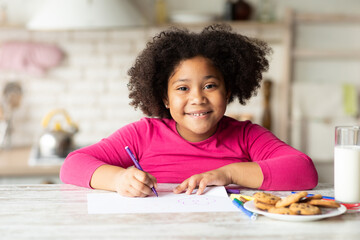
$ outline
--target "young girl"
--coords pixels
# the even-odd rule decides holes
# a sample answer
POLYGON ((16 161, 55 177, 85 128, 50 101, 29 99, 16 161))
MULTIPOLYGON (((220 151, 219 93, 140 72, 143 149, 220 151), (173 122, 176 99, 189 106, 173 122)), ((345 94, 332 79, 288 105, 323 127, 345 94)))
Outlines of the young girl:
POLYGON ((249 121, 241 122, 224 115, 227 105, 236 98, 243 105, 259 88, 263 72, 268 69, 267 55, 271 50, 264 42, 246 37, 231 31, 228 25, 213 25, 206 28, 200 33, 193 33, 175 28, 162 32, 152 40, 138 57, 133 67, 129 70, 130 80, 128 84, 133 107, 142 109, 143 113, 154 118, 145 118, 121 128, 110 136, 93 145, 70 153, 62 166, 60 175, 62 182, 87 187, 115 191, 125 196, 144 197, 153 194, 151 188, 157 187, 157 183, 180 183, 173 192, 190 194, 198 187, 197 194, 201 194, 207 185, 221 185, 236 184, 246 187, 268 190, 298 190, 314 188, 317 184, 317 172, 312 161, 309 157, 281 141, 266 129, 249 121), (125 150, 124 146, 129 146, 145 172, 137 169, 125 150))

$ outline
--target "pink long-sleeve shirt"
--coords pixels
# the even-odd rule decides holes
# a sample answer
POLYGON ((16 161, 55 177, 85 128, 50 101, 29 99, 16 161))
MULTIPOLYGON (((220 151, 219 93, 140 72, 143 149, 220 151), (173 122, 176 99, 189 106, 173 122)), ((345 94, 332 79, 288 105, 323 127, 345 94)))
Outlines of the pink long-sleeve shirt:
POLYGON ((129 146, 145 171, 153 175, 159 183, 180 183, 190 176, 219 168, 232 163, 245 162, 257 162, 261 168, 264 178, 260 189, 267 190, 298 190, 314 188, 317 184, 318 178, 317 172, 311 159, 306 155, 281 141, 266 129, 249 121, 243 122, 224 116, 219 123, 216 133, 206 140, 199 142, 190 142, 184 139, 177 133, 175 120, 168 119, 144 118, 137 122, 124 126, 108 137, 93 145, 75 151, 69 154, 61 168, 60 177, 63 182, 86 187, 90 187, 90 180, 95 170, 102 165, 109 164, 126 168, 134 164, 125 150, 124 146, 129 146))

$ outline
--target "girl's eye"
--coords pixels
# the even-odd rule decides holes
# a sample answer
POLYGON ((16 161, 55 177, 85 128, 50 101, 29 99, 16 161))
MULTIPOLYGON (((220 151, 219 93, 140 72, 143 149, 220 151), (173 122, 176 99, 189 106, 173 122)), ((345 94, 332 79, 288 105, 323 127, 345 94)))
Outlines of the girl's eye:
POLYGON ((217 86, 214 84, 209 84, 207 85, 203 88, 208 89, 215 88, 217 86))
POLYGON ((188 90, 188 88, 186 87, 180 87, 178 88, 177 89, 177 90, 184 91, 188 90))

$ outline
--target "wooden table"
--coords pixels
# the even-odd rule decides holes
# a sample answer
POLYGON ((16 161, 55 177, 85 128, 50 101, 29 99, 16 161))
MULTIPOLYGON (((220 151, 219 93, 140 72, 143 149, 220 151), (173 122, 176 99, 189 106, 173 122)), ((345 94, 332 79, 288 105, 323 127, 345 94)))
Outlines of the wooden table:
MULTIPOLYGON (((87 212, 87 193, 104 191, 87 189, 66 184, 50 185, 0 185, 0 239, 143 239, 278 239, 360 239, 360 213, 347 213, 343 215, 323 220, 310 222, 288 222, 273 220, 260 215, 256 221, 251 221, 242 212, 224 213, 200 213, 132 214, 90 215, 87 212)), ((320 193, 332 196, 333 191, 330 185, 322 184, 309 193, 320 193)), ((251 194, 251 191, 243 191, 242 194, 251 194)), ((279 194, 287 194, 290 192, 282 192, 279 194)))

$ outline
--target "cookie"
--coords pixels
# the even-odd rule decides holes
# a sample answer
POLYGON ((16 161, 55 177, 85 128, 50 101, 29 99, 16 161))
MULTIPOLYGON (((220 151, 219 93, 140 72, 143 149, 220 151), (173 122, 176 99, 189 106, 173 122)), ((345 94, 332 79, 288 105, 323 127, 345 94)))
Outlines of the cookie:
POLYGON ((275 207, 275 205, 274 204, 270 204, 264 203, 256 199, 255 198, 254 203, 255 207, 261 210, 267 211, 268 210, 275 207))
POLYGON ((311 200, 312 199, 322 199, 322 195, 320 194, 314 194, 313 196, 308 197, 306 198, 311 200))
POLYGON ((306 203, 310 201, 310 200, 317 199, 322 199, 322 195, 320 194, 315 194, 315 195, 308 197, 306 197, 300 200, 299 202, 302 202, 300 203, 304 202, 306 203))
POLYGON ((303 192, 297 192, 299 193, 292 194, 280 200, 276 203, 275 207, 277 207, 277 208, 290 206, 292 203, 296 203, 302 198, 307 196, 307 192, 305 191, 301 191, 303 192))
POLYGON ((276 204, 281 198, 272 194, 263 192, 256 192, 253 196, 254 198, 263 203, 275 205, 273 204, 276 204))
POLYGON ((306 203, 313 205, 322 207, 333 208, 339 208, 340 206, 340 204, 334 201, 319 199, 313 199, 309 201, 306 203))
POLYGON ((240 195, 239 199, 241 202, 246 203, 248 200, 244 198, 241 196, 240 195))
POLYGON ((311 205, 307 203, 292 203, 289 208, 292 211, 299 215, 312 215, 321 214, 321 210, 317 206, 311 205))
POLYGON ((287 215, 297 215, 296 212, 291 211, 289 208, 281 207, 283 208, 278 208, 272 207, 274 208, 271 208, 267 211, 270 213, 280 214, 287 215))

